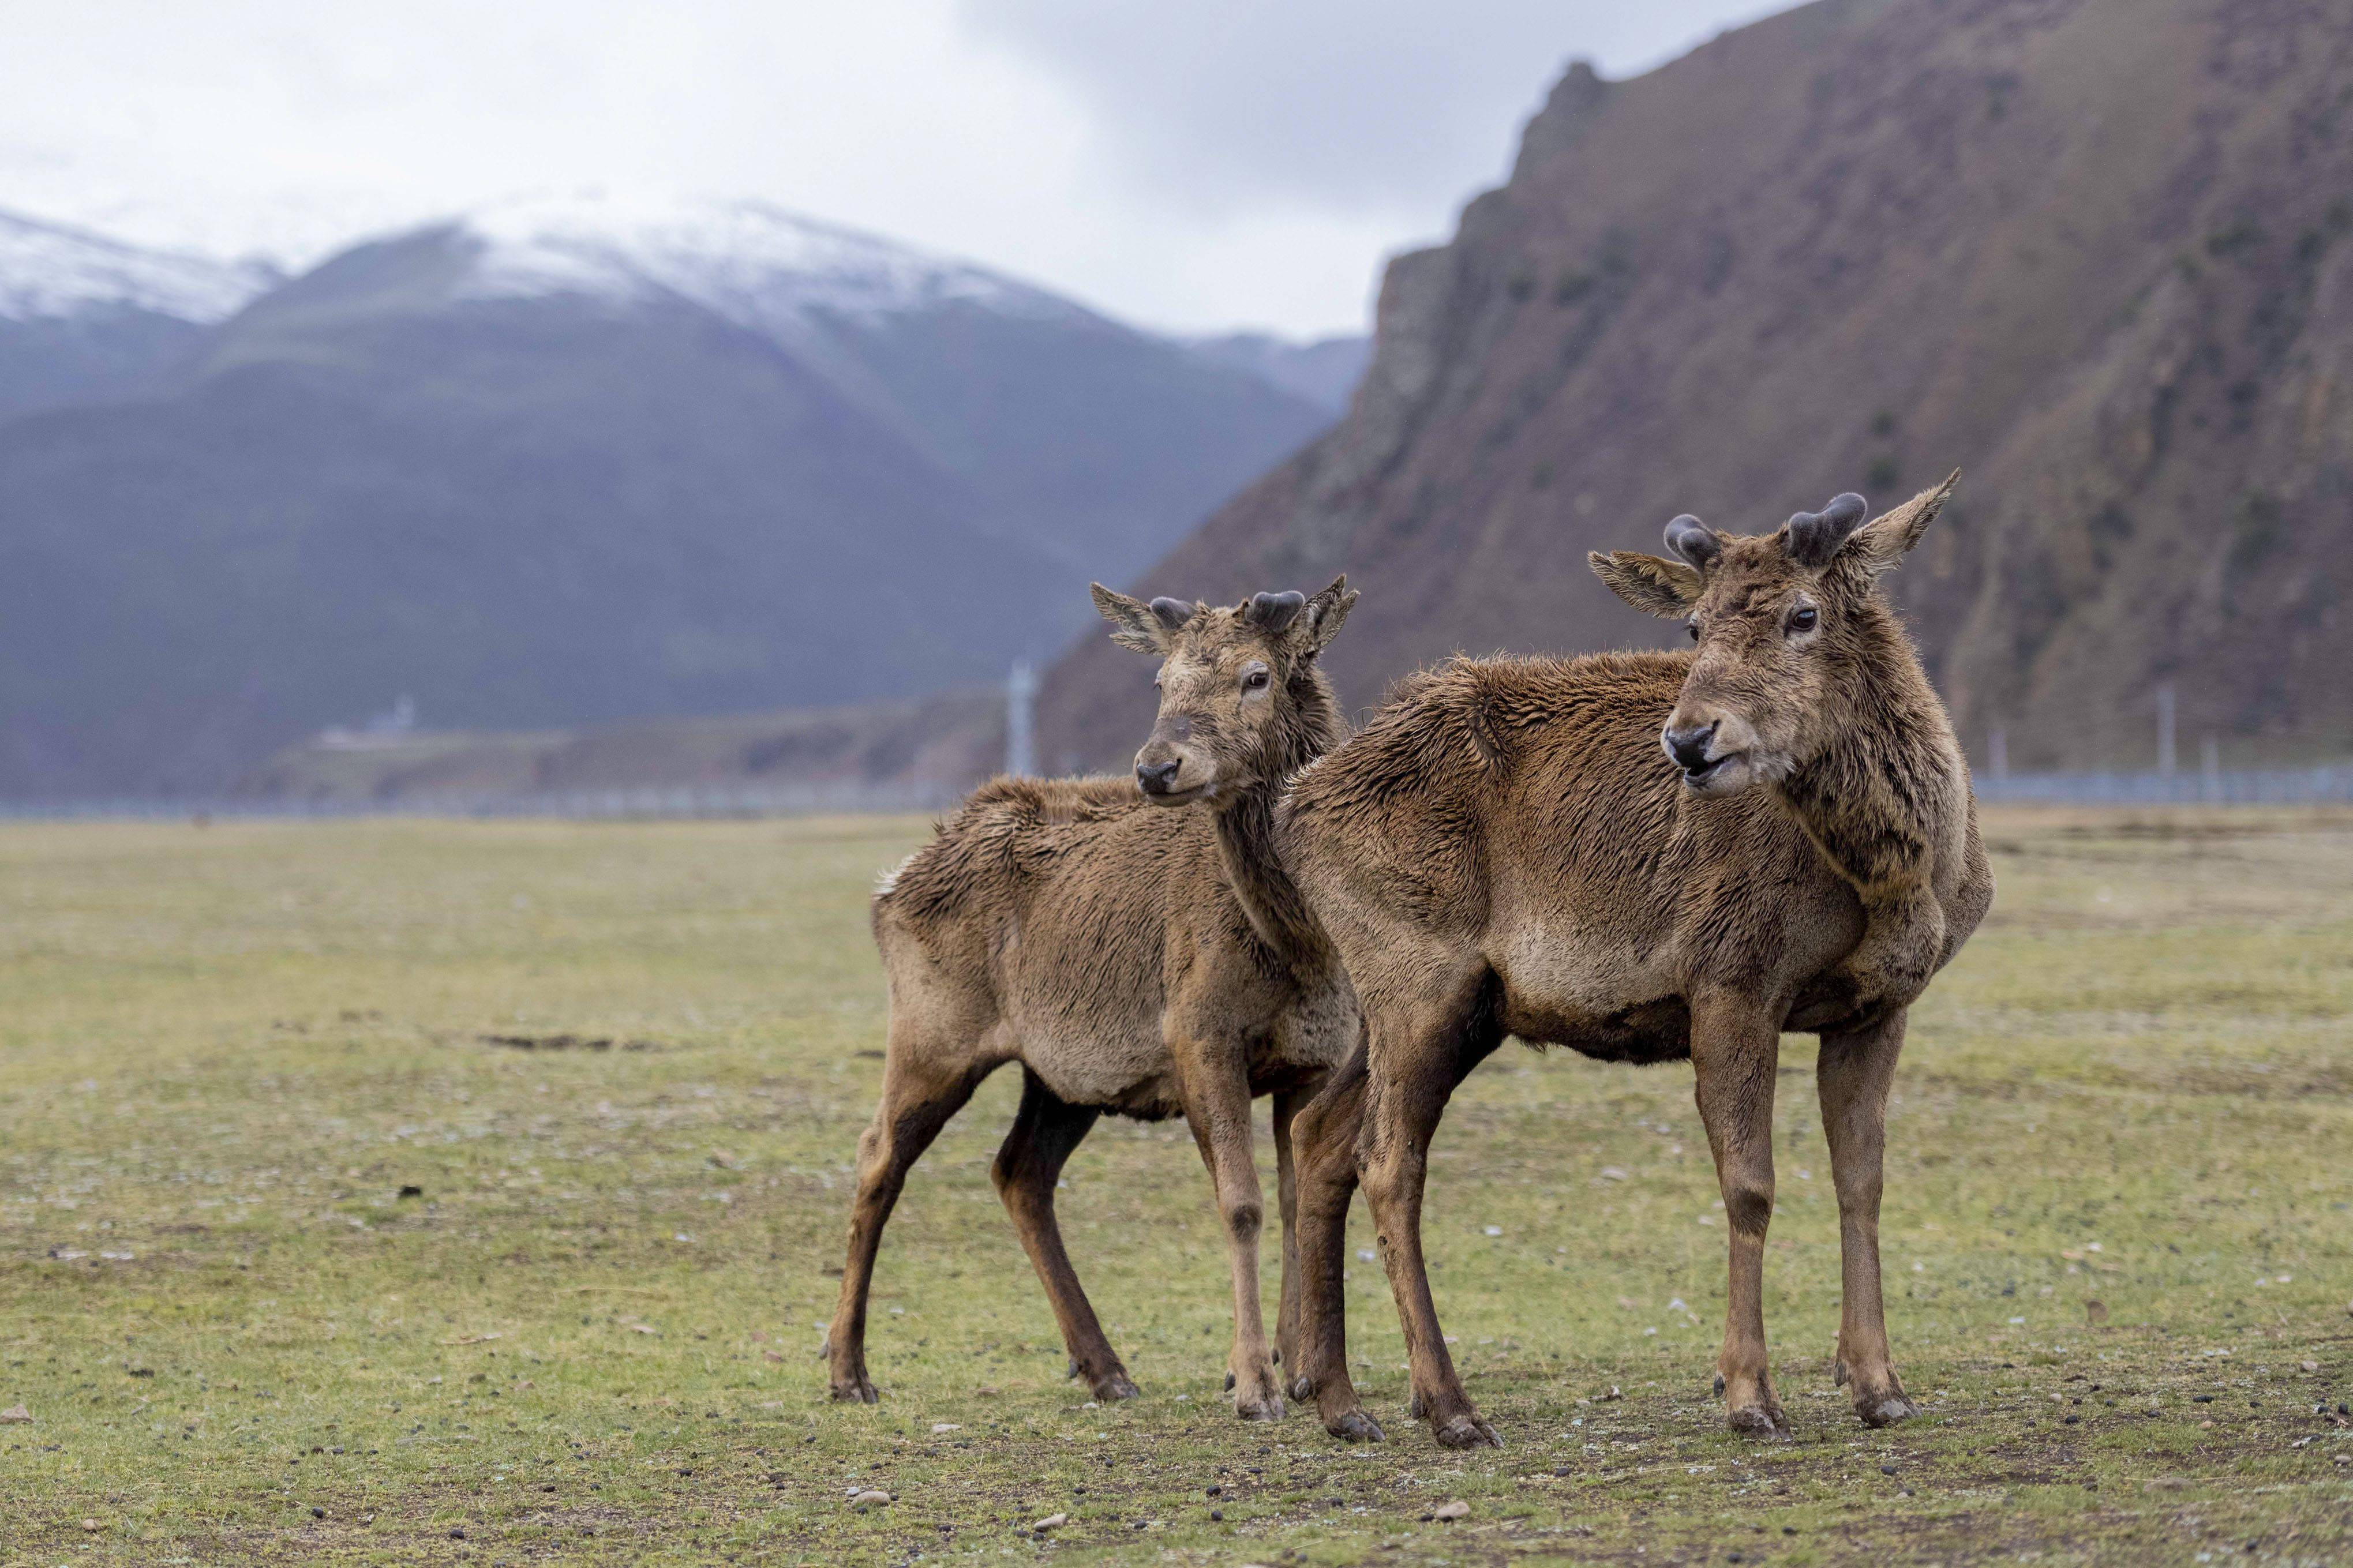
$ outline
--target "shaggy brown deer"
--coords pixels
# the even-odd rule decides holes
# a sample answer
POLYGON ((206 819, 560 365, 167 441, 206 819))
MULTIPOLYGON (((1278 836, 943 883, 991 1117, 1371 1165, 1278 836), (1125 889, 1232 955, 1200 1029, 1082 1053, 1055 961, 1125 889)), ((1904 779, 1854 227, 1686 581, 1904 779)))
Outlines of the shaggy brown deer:
POLYGON ((1075 1277, 1054 1216, 1054 1193, 1063 1163, 1103 1111, 1150 1120, 1183 1113, 1209 1170, 1229 1244, 1236 1328, 1228 1370, 1237 1412, 1248 1418, 1277 1419, 1284 1408, 1262 1321, 1257 1273, 1262 1201, 1252 1152, 1251 1100, 1271 1093, 1284 1233, 1280 1351, 1293 1357, 1296 1299, 1290 1124, 1296 1108, 1358 1038, 1354 996, 1271 851, 1272 795, 1288 775, 1345 737, 1346 724, 1317 658, 1357 599, 1343 578, 1315 595, 1261 594, 1233 608, 1133 599, 1095 585, 1094 600, 1123 646, 1161 655, 1159 718, 1131 779, 998 780, 981 789, 878 889, 871 918, 889 981, 891 1014, 881 1104, 860 1142, 846 1268, 828 1343, 834 1398, 874 1402, 863 1352, 868 1294, 881 1233, 910 1167, 985 1077, 1008 1061, 1023 1066, 1024 1095, 992 1173, 1058 1317, 1074 1373, 1105 1401, 1136 1393, 1075 1277))
POLYGON ((1730 1226, 1729 1297, 1718 1384, 1733 1429, 1763 1436, 1788 1431, 1768 1373, 1761 1306, 1762 1254, 1775 1193, 1770 1136, 1779 1037, 1785 1027, 1820 1034, 1818 1084, 1840 1208, 1843 1290, 1838 1369, 1862 1422, 1878 1427, 1914 1414, 1889 1359, 1877 1252, 1885 1105, 1911 1001, 1979 922, 1993 893, 1963 755, 1896 614, 1873 584, 1918 541, 1958 476, 1863 526, 1864 501, 1850 493, 1764 537, 1727 537, 1682 516, 1666 531, 1674 560, 1625 553, 1591 558, 1601 578, 1636 607, 1688 624, 1696 649, 1552 659, 1460 660, 1408 679, 1364 731, 1302 773, 1280 810, 1281 851, 1351 974, 1368 1038, 1296 1121, 1303 1312, 1294 1397, 1314 1392, 1328 1429, 1343 1437, 1379 1437, 1348 1382, 1338 1257, 1349 1188, 1362 1181, 1408 1342, 1413 1405, 1451 1448, 1496 1442, 1463 1392, 1435 1315, 1420 1245, 1419 1215, 1429 1144, 1452 1089, 1508 1035, 1618 1062, 1689 1059, 1730 1226))

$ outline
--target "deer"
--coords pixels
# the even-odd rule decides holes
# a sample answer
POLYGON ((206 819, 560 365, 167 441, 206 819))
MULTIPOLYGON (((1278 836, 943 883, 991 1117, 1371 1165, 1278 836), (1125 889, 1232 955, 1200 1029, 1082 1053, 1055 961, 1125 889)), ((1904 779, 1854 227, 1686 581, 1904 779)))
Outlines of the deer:
POLYGON ((1359 597, 1342 577, 1316 595, 1261 593, 1230 608, 1160 597, 1146 603, 1095 584, 1092 598, 1119 645, 1160 657, 1158 716, 1130 778, 998 779, 978 789, 926 844, 880 882, 871 917, 888 982, 890 1012, 881 1103, 860 1139, 842 1287, 825 1347, 835 1400, 876 1403, 863 1352, 868 1301, 881 1232, 913 1164, 988 1073, 1018 1060, 1024 1078, 1018 1115, 992 1166, 993 1179, 1048 1297, 1078 1375, 1106 1403, 1138 1394, 1075 1275, 1055 1217, 1055 1190, 1065 1162, 1103 1113, 1152 1121, 1182 1114, 1207 1165, 1229 1245, 1235 1320, 1227 1381, 1239 1416, 1272 1421, 1285 1413, 1275 1361, 1295 1358, 1296 1275, 1291 1119, 1360 1034, 1353 992, 1273 854, 1273 793, 1290 774, 1345 736, 1346 723, 1319 658, 1359 597), (1262 1200, 1253 1152, 1252 1100, 1271 1095, 1284 1268, 1276 1346, 1266 1342, 1258 1281, 1262 1200))
POLYGON ((1432 1304, 1419 1215, 1430 1142, 1452 1089, 1508 1036, 1632 1065, 1688 1060, 1729 1225, 1729 1289, 1715 1387, 1734 1432, 1786 1438, 1790 1429, 1769 1373, 1761 1304, 1762 1258, 1775 1193, 1770 1130, 1781 1033, 1819 1034, 1818 1085, 1839 1207, 1843 1289, 1835 1373, 1864 1425, 1879 1428, 1916 1414, 1891 1362, 1877 1252, 1886 1107, 1910 1005, 1979 923, 1994 893, 1963 752, 1879 578, 1916 544, 1957 483, 1958 474, 1865 524, 1866 502, 1850 492, 1766 535, 1727 536, 1684 514, 1667 527, 1668 558, 1620 552, 1588 557, 1600 579, 1633 607, 1684 624, 1692 650, 1456 660, 1407 678, 1358 734, 1301 771, 1277 813, 1279 850, 1355 984, 1366 1040, 1295 1121, 1303 1312, 1292 1389, 1344 1440, 1382 1438, 1347 1376, 1340 1282, 1345 1205, 1361 1184, 1408 1343, 1411 1405, 1444 1447, 1501 1446, 1462 1389, 1432 1304))

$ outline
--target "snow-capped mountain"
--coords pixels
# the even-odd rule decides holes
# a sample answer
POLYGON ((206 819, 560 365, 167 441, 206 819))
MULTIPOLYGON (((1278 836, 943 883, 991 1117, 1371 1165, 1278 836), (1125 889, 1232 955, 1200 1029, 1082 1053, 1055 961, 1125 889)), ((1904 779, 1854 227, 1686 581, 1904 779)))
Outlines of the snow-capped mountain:
POLYGON ((483 247, 463 292, 481 299, 571 293, 632 300, 666 293, 693 301, 749 330, 796 336, 813 317, 879 319, 965 303, 1002 314, 1047 318, 1085 313, 1067 300, 967 262, 807 217, 760 201, 690 201, 649 211, 596 195, 512 202, 449 220, 447 226, 483 247))
POLYGON ((89 349, 107 321, 142 325, 119 374, 7 417, 17 323, 0 319, 0 795, 214 789, 290 742, 408 692, 436 725, 492 730, 839 704, 992 683, 1013 658, 1043 658, 1088 622, 1087 580, 1124 581, 1168 549, 1218 500, 1322 428, 1331 414, 1250 371, 985 268, 750 203, 701 203, 654 213, 577 201, 516 203, 356 244, 250 300, 231 276, 136 266, 121 252, 40 250, 14 284, 24 298, 142 300, 36 322, 59 342, 89 349))
POLYGON ((24 323, 74 318, 96 311, 141 311, 197 324, 221 321, 280 279, 273 268, 256 262, 226 262, 193 254, 134 247, 96 234, 0 212, 0 319, 24 323))
POLYGON ((190 253, 140 247, 86 231, 0 212, 0 416, 127 395, 153 384, 193 350, 206 327, 223 321, 280 279, 265 263, 227 263, 190 253))

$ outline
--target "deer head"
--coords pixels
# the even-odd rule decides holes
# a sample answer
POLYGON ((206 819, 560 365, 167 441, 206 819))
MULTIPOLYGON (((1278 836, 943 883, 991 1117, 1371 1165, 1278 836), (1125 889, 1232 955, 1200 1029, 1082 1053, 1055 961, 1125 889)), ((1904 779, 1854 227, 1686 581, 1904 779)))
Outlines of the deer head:
POLYGON ((1874 584, 1917 542, 1958 481, 1958 469, 1943 483, 1865 524, 1868 509, 1861 495, 1841 493, 1818 512, 1799 512, 1773 534, 1725 536, 1686 514, 1668 523, 1665 542, 1673 559, 1621 552, 1588 557, 1594 570, 1614 592, 1639 610, 1684 622, 1698 647, 1679 699, 1662 731, 1662 744, 1693 792, 1729 796, 1761 782, 1786 779, 1857 721, 1878 668, 1909 651, 1874 584))
POLYGON ((1134 774, 1145 795, 1161 805, 1228 802, 1255 786, 1276 782, 1320 752, 1340 723, 1336 704, 1316 664, 1317 655, 1339 630, 1358 596, 1342 577, 1312 597, 1295 592, 1258 594, 1229 609, 1160 597, 1146 603, 1093 584, 1092 599, 1121 646, 1161 657, 1158 714, 1149 740, 1137 754, 1134 774))

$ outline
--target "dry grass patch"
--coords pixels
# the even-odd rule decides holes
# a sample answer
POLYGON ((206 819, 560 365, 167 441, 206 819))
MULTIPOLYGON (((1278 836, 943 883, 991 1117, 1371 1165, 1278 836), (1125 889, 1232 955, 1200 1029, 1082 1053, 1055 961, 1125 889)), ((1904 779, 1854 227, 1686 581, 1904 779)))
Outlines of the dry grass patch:
POLYGON ((1991 816, 2002 892, 1992 919, 1917 1013, 1894 1115, 1884 1241, 1900 1363, 1926 1415, 1885 1435, 1861 1430, 1827 1376, 1838 1285, 1835 1219, 1805 1039, 1786 1042, 1767 1316, 1798 1441, 1759 1447, 1721 1433, 1708 1385, 1723 1300, 1723 1231, 1686 1068, 1630 1069, 1505 1049, 1466 1085, 1435 1149, 1428 1226, 1434 1281, 1472 1390, 1512 1446, 1472 1459, 1440 1453, 1404 1415, 1396 1322, 1358 1213, 1348 1290, 1361 1381, 1392 1442, 1341 1449, 1302 1412, 1273 1428, 1237 1424, 1219 1399, 1228 1312, 1221 1239, 1190 1140, 1176 1127, 1104 1123, 1074 1159, 1061 1204, 1075 1260, 1145 1397, 1103 1410, 1062 1379, 1063 1350, 986 1173, 1018 1086, 993 1080, 918 1167, 884 1246, 870 1347, 881 1407, 829 1405, 815 1327, 830 1311, 853 1142, 875 1100, 883 1017, 863 900, 923 826, 889 820, 630 826, 434 824, 0 826, 0 1412, 23 1402, 32 1420, 0 1423, 0 1563, 1030 1561, 1982 1563, 2325 1562, 2353 1554, 2353 1325, 2352 815, 2213 812, 2108 816, 2036 811, 1991 816))

